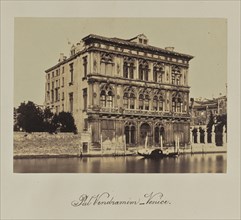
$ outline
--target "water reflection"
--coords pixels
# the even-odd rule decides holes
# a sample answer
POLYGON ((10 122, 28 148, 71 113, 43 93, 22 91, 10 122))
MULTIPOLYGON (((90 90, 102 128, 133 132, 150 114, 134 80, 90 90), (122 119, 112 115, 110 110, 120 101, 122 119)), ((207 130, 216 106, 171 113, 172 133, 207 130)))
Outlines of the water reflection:
POLYGON ((38 159, 14 159, 14 172, 19 173, 226 173, 226 154, 196 154, 194 155, 181 155, 177 158, 149 159, 145 159, 139 156, 133 157, 100 157, 78 158, 60 158, 38 159))

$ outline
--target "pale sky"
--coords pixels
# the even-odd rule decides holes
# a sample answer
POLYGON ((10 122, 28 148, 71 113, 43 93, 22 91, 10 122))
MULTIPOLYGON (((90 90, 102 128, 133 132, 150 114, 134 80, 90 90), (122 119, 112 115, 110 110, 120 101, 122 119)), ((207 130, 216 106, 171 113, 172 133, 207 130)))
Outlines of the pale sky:
POLYGON ((164 48, 167 46, 173 46, 177 52, 193 55, 195 57, 190 61, 189 74, 190 97, 198 98, 199 97, 207 98, 218 97, 220 93, 226 94, 227 70, 227 23, 225 19, 211 19, 201 18, 199 19, 187 18, 106 18, 15 18, 15 25, 14 29, 15 33, 14 70, 14 106, 17 107, 23 101, 32 101, 38 104, 43 104, 44 100, 45 70, 56 64, 59 58, 59 54, 63 52, 69 57, 69 48, 68 41, 75 44, 84 37, 90 34, 95 34, 108 37, 116 37, 125 39, 129 39, 141 33, 145 34, 149 40, 150 45, 164 48))

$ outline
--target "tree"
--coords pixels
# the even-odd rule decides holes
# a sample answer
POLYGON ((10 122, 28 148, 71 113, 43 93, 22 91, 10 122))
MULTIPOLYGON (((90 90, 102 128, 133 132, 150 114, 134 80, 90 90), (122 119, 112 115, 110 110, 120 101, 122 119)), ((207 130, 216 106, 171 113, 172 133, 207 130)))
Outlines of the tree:
POLYGON ((210 133, 212 132, 212 126, 214 125, 215 121, 214 120, 214 116, 212 112, 213 111, 210 111, 209 122, 208 120, 207 128, 207 132, 210 133))
POLYGON ((44 131, 43 118, 43 114, 41 108, 40 108, 30 101, 28 101, 27 105, 25 102, 20 104, 20 105, 17 109, 17 125, 25 131, 28 132, 39 132, 44 131))
POLYGON ((17 130, 19 128, 24 131, 29 132, 45 132, 54 133, 58 130, 61 132, 72 132, 76 133, 77 129, 72 114, 67 112, 61 112, 58 114, 53 114, 49 108, 46 108, 43 110, 35 104, 30 101, 26 104, 25 102, 20 104, 20 105, 14 112, 14 116, 16 119, 14 125, 14 130, 17 130))
POLYGON ((57 115, 55 114, 52 121, 52 125, 57 129, 58 127, 60 130, 60 132, 77 132, 77 129, 75 124, 74 119, 71 113, 67 112, 61 112, 57 115))

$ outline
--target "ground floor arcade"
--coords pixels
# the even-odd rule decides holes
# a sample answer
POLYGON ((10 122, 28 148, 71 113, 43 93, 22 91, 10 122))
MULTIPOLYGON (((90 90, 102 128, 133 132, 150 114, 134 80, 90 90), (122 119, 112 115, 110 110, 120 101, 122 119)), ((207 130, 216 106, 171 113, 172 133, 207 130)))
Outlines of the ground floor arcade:
POLYGON ((128 147, 144 146, 146 141, 148 146, 154 146, 159 147, 162 141, 163 146, 168 147, 173 147, 178 138, 179 146, 184 146, 190 144, 190 124, 188 120, 178 120, 158 118, 118 118, 106 117, 98 118, 100 117, 92 118, 94 117, 88 119, 88 126, 91 127, 92 139, 92 144, 98 145, 101 141, 103 142, 108 141, 112 143, 118 142, 123 144, 125 141, 128 147))

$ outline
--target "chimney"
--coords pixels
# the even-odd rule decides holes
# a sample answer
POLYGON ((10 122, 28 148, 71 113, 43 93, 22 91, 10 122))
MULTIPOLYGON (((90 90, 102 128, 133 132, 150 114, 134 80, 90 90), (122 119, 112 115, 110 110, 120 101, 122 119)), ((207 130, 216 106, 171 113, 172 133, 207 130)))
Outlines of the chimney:
POLYGON ((174 51, 174 47, 165 47, 165 50, 172 51, 174 51))
POLYGON ((64 59, 64 53, 60 53, 59 63, 60 61, 61 63, 64 59))

